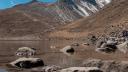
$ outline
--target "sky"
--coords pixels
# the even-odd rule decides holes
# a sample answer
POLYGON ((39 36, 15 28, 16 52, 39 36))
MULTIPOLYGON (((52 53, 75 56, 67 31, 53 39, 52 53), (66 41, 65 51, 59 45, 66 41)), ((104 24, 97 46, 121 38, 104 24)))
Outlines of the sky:
MULTIPOLYGON (((3 9, 10 8, 16 5, 20 4, 24 4, 32 1, 33 0, 0 0, 0 9, 3 9)), ((53 3, 57 1, 58 0, 38 0, 36 1, 47 3, 53 3)))

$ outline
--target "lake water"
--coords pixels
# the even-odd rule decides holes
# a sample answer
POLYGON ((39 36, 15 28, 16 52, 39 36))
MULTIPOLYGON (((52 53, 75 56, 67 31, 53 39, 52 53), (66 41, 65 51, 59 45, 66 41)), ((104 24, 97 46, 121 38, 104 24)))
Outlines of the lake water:
POLYGON ((75 66, 80 66, 81 62, 81 59, 77 58, 79 56, 72 55, 74 56, 68 56, 62 53, 58 50, 50 49, 49 46, 50 46, 47 41, 0 41, 0 67, 1 67, 3 68, 0 68, 0 72, 6 72, 4 69, 1 69, 4 68, 8 71, 7 72, 30 72, 28 71, 15 71, 18 70, 14 68, 10 68, 6 67, 6 63, 7 64, 19 58, 20 57, 15 56, 15 54, 16 50, 20 47, 29 47, 36 48, 37 50, 37 54, 33 57, 38 58, 44 59, 43 60, 46 65, 56 65, 64 67, 75 66))
MULTIPOLYGON (((33 0, 0 0, 0 9, 5 9, 10 8, 16 5, 28 3, 32 1, 33 0)), ((36 1, 47 3, 53 3, 57 1, 58 0, 38 0, 36 1)))

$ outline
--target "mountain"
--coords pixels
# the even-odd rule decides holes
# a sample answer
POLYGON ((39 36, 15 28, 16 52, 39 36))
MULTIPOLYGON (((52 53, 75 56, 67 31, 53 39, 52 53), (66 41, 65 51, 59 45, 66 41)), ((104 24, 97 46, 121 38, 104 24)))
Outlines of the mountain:
POLYGON ((40 36, 43 36, 43 34, 54 29, 58 26, 60 26, 65 24, 69 24, 69 23, 84 17, 86 17, 93 14, 98 11, 105 5, 111 2, 110 0, 59 0, 58 2, 51 4, 47 4, 39 2, 38 2, 35 0, 31 2, 30 3, 18 5, 14 7, 9 9, 3 10, 0 11, 0 38, 3 39, 10 38, 8 39, 16 40, 20 38, 21 39, 40 39, 40 36))
POLYGON ((97 12, 106 5, 110 3, 112 1, 110 0, 57 0, 59 1, 53 4, 47 4, 36 2, 38 3, 34 3, 27 5, 29 7, 25 7, 30 9, 26 9, 30 12, 37 11, 35 12, 39 11, 38 15, 39 14, 43 12, 46 12, 50 15, 54 17, 55 19, 60 21, 62 24, 66 22, 70 22, 78 19, 82 17, 85 17, 91 15, 96 12, 97 12))
POLYGON ((124 25, 126 28, 128 24, 128 4, 127 0, 114 0, 110 3, 112 4, 110 4, 100 11, 94 15, 90 16, 86 18, 81 19, 65 26, 61 27, 53 33, 50 34, 51 37, 59 37, 63 38, 61 37, 68 38, 78 38, 85 37, 89 34, 91 33, 94 34, 99 33, 97 32, 103 33, 107 33, 106 29, 105 31, 106 28, 111 29, 108 27, 115 26, 120 26, 124 25))

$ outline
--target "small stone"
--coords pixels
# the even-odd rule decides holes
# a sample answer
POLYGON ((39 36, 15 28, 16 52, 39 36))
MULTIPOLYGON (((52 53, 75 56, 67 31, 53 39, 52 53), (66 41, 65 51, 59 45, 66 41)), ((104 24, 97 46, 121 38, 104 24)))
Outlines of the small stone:
POLYGON ((82 43, 83 46, 89 46, 89 43, 82 43))
POLYGON ((79 46, 79 43, 74 43, 70 46, 79 46))

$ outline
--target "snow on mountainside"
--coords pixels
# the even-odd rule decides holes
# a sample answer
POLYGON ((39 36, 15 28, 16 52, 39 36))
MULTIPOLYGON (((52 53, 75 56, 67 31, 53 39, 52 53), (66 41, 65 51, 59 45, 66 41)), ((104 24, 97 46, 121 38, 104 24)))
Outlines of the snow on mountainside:
POLYGON ((103 6, 111 2, 110 0, 58 0, 58 2, 51 4, 46 4, 39 2, 38 2, 35 0, 32 1, 32 2, 25 4, 18 5, 12 8, 0 11, 0 37, 5 37, 5 38, 9 36, 14 37, 24 36, 36 34, 36 36, 43 34, 49 31, 51 31, 59 26, 64 25, 62 24, 67 24, 71 22, 75 21, 81 18, 91 15, 96 12, 100 10, 103 6))
POLYGON ((34 1, 28 4, 21 8, 23 9, 22 11, 28 12, 30 14, 34 12, 36 12, 33 14, 37 14, 37 13, 43 16, 44 16, 44 12, 45 14, 49 14, 46 16, 49 17, 49 15, 52 16, 55 20, 56 21, 61 22, 59 23, 64 24, 68 22, 72 22, 73 21, 81 18, 84 17, 91 15, 94 13, 98 12, 99 10, 99 9, 103 8, 103 7, 111 2, 111 0, 59 0, 55 3, 51 4, 45 4, 40 2, 34 1))
POLYGON ((57 13, 59 17, 56 18, 61 18, 63 22, 64 20, 64 22, 67 21, 72 21, 79 18, 80 17, 85 17, 90 15, 94 13, 99 11, 99 9, 103 8, 103 7, 111 2, 111 0, 59 0, 58 3, 55 4, 55 8, 56 12, 57 13))

